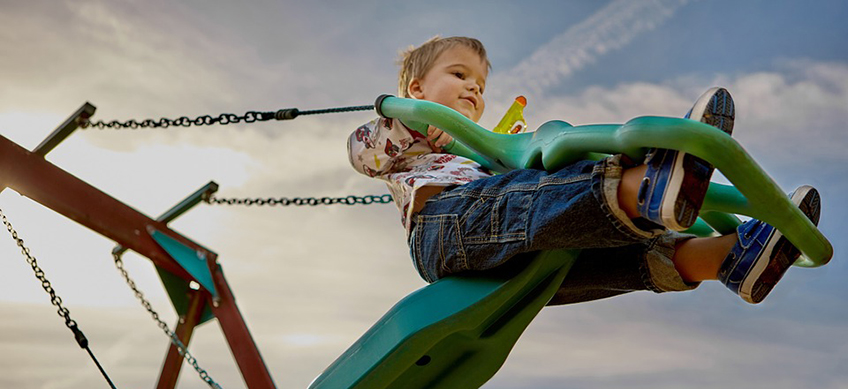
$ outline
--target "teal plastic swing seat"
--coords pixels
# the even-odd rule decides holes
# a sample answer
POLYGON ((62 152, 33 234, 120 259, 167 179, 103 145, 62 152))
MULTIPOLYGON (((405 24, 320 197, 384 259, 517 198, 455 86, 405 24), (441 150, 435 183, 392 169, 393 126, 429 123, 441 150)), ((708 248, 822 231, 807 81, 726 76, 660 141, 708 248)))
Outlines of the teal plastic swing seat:
MULTIPOLYGON (((476 388, 488 381, 502 365, 520 335, 558 289, 579 254, 579 250, 553 250, 529 254, 509 261, 523 267, 506 276, 504 272, 449 277, 419 289, 400 301, 311 384, 309 388, 372 388, 476 388)), ((512 135, 492 133, 453 110, 432 102, 388 97, 378 99, 377 111, 387 117, 398 118, 411 128, 425 133, 429 124, 442 129, 454 137, 455 141, 445 149, 449 152, 470 158, 497 172, 523 168, 533 168, 553 171, 581 159, 599 159, 606 155, 621 153, 638 160, 652 147, 680 150, 710 161, 733 185, 711 183, 698 221, 689 232, 702 236, 732 232, 739 223, 734 214, 751 216, 775 226, 804 254, 796 266, 817 267, 826 264, 833 255, 832 246, 816 227, 791 203, 786 195, 734 139, 721 131, 705 124, 685 119, 658 117, 640 117, 621 125, 594 125, 574 127, 563 121, 548 122, 534 132, 512 135)))
POLYGON ((525 259, 513 258, 512 261, 528 262, 523 270, 511 277, 492 275, 476 275, 448 277, 415 291, 399 302, 314 381, 311 388, 477 388, 493 376, 502 365, 520 335, 560 286, 578 253, 577 251, 559 250, 527 255, 525 259))

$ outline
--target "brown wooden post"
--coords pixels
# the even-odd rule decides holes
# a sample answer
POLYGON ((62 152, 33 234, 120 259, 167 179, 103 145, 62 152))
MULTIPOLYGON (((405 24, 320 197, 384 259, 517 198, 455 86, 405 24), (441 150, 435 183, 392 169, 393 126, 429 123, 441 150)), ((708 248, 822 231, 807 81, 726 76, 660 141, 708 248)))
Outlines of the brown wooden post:
MULTIPOLYGON (((177 337, 184 346, 188 347, 194 329, 200 321, 208 300, 207 292, 198 290, 192 290, 189 297, 189 305, 185 316, 181 317, 174 332, 177 337)), ((169 346, 158 381, 157 389, 174 389, 178 379, 184 359, 177 347, 173 342, 169 342, 169 346)))
POLYGON ((226 280, 220 267, 216 265, 216 257, 208 258, 219 299, 213 302, 212 311, 216 316, 248 388, 253 389, 269 389, 276 387, 267 368, 235 302, 235 298, 226 280))

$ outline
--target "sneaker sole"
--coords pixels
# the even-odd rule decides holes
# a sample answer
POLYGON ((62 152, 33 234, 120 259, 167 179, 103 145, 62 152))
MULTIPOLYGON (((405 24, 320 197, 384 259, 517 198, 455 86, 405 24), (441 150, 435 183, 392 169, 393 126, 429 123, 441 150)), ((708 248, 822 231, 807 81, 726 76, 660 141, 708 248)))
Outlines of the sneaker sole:
MULTIPOLYGON (((692 226, 696 220, 706 194, 714 167, 706 161, 697 157, 678 151, 673 164, 670 180, 663 198, 674 198, 675 202, 668 202, 664 201, 660 213, 662 224, 671 230, 682 231, 692 226)), ((701 122, 720 129, 728 134, 732 134, 735 117, 735 108, 732 98, 726 89, 716 87, 710 89, 701 95, 687 115, 689 119, 701 122), (690 116, 694 111, 696 116, 690 116)))
MULTIPOLYGON (((768 244, 761 253, 772 252, 768 258, 758 257, 739 289, 739 295, 747 302, 757 304, 764 300, 784 274, 795 263, 802 253, 796 247, 775 228, 768 239, 768 244)), ((797 189, 792 196, 792 202, 812 221, 814 225, 818 225, 820 214, 820 195, 815 188, 806 185, 797 189)))

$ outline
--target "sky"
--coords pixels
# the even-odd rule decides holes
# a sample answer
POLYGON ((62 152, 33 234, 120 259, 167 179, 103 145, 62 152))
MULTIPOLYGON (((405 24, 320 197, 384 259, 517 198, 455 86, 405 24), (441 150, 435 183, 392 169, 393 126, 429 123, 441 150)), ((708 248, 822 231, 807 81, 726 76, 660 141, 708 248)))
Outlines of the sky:
MULTIPOLYGON (((516 345, 505 365, 483 388, 711 388, 730 385, 751 388, 845 388, 848 381, 848 299, 846 246, 848 139, 848 5, 841 1, 636 0, 632 1, 457 1, 401 2, 366 0, 354 2, 104 0, 0 2, 0 134, 30 150, 86 101, 97 107, 95 119, 118 120, 211 115, 296 107, 302 110, 369 104, 380 94, 396 93, 397 53, 438 34, 475 36, 486 45, 493 67, 487 85, 487 110, 480 123, 491 129, 517 94, 527 96, 526 118, 531 129, 549 120, 565 120, 573 124, 620 123, 641 115, 682 116, 705 89, 717 85, 729 88, 737 103, 735 137, 786 192, 806 183, 818 187, 823 199, 820 228, 834 246, 834 259, 821 269, 792 268, 764 303, 752 307, 714 281, 691 292, 659 294, 640 292, 595 302, 543 309, 516 345)), ((392 205, 266 208, 201 204, 170 224, 173 229, 216 252, 241 311, 279 388, 303 388, 400 299, 425 285, 411 263, 396 209, 392 205)), ((344 141, 357 126, 376 117, 372 112, 300 117, 295 121, 172 129, 78 130, 46 157, 55 164, 153 219, 211 180, 219 184, 219 197, 321 197, 388 193, 384 185, 356 173, 348 163, 344 141)), ((0 195, 0 208, 23 239, 118 387, 154 387, 169 342, 126 285, 111 262, 111 241, 7 188, 0 195)), ((75 342, 12 239, 0 238, 0 388, 106 388, 96 368, 75 342)), ((225 389, 245 386, 216 321, 197 328, 189 348, 200 364, 225 389)), ((161 316, 173 329, 177 318, 149 259, 127 252, 124 266, 161 316)), ((207 387, 188 366, 184 365, 178 388, 207 387)))

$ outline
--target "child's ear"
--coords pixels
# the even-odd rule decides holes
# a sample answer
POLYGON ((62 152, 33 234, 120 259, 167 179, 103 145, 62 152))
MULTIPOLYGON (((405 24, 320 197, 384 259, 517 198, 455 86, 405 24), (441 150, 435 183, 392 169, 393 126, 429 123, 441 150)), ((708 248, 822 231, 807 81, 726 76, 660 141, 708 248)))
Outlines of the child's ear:
POLYGON ((407 92, 412 98, 417 99, 423 99, 424 95, 421 83, 419 79, 413 78, 409 83, 407 90, 407 92))

